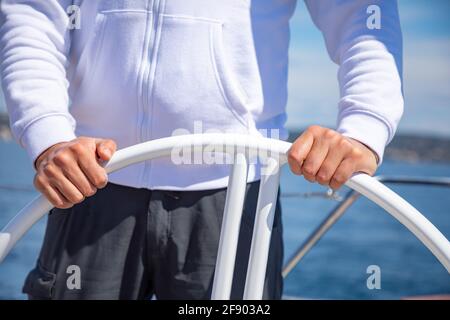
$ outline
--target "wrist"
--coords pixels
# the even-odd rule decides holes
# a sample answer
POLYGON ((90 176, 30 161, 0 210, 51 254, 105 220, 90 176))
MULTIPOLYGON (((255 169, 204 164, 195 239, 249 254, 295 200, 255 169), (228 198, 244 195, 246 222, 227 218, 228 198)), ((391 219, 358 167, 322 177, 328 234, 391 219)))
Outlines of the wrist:
POLYGON ((370 147, 364 143, 363 143, 360 141, 349 137, 349 139, 361 145, 366 148, 366 149, 370 151, 370 152, 373 156, 376 164, 377 166, 379 163, 380 159, 377 153, 370 147))

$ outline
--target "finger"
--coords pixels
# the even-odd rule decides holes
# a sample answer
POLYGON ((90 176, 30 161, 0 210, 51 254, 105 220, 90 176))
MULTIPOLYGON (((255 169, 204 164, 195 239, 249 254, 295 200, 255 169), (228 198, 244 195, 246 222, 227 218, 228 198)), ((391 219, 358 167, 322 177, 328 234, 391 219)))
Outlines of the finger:
POLYGON ((82 153, 78 154, 78 164, 84 174, 92 185, 97 188, 102 188, 106 186, 107 182, 107 176, 106 172, 104 168, 100 166, 94 154, 87 152, 82 153))
POLYGON ((70 180, 65 176, 60 168, 55 166, 47 166, 45 173, 48 179, 49 183, 52 187, 57 189, 70 203, 74 204, 79 203, 83 201, 85 197, 84 196, 70 180))
POLYGON ((117 147, 115 142, 113 140, 109 139, 100 139, 96 142, 97 148, 97 155, 101 160, 105 161, 109 161, 114 153, 115 153, 117 147))
POLYGON ((302 174, 301 167, 306 157, 310 151, 313 144, 314 138, 310 132, 306 131, 294 142, 290 149, 288 153, 288 162, 291 169, 294 173, 300 175, 302 174))
POLYGON ((330 147, 326 157, 317 173, 316 178, 319 183, 323 185, 329 185, 330 182, 338 167, 348 153, 351 149, 351 143, 345 139, 342 139, 330 147))
POLYGON ((56 208, 65 209, 69 208, 73 206, 73 203, 72 203, 57 190, 59 189, 54 188, 49 185, 46 188, 41 191, 44 195, 56 208))
POLYGON ((70 204, 64 196, 57 190, 51 187, 48 180, 41 175, 36 175, 34 181, 35 186, 38 191, 41 192, 52 205, 59 208, 64 208, 68 206, 70 204))
POLYGON ((329 149, 328 141, 324 139, 315 139, 311 149, 309 153, 305 159, 301 168, 302 173, 307 180, 311 182, 316 182, 316 175, 324 160, 325 159, 329 149))
POLYGON ((355 165, 353 160, 349 158, 345 158, 339 165, 330 181, 330 187, 334 190, 336 190, 340 188, 352 175, 355 171, 355 165))
POLYGON ((62 169, 64 174, 72 184, 74 184, 77 189, 86 197, 87 197, 91 196, 95 194, 97 190, 95 186, 93 185, 82 171, 78 165, 77 162, 76 164, 67 168, 62 169))

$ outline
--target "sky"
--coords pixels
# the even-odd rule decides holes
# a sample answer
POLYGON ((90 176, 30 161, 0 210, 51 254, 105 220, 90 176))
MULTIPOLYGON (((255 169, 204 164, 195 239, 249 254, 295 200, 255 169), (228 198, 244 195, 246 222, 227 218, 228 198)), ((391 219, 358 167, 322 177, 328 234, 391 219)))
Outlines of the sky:
MULTIPOLYGON (((450 136, 450 0, 398 0, 404 43, 404 78, 405 112, 399 127, 399 132, 429 135, 450 136)), ((314 26, 305 7, 303 1, 298 1, 297 10, 291 21, 291 37, 289 79, 288 120, 287 124, 289 128, 305 127, 312 124, 317 124, 335 128, 337 112, 337 104, 339 97, 337 80, 336 76, 337 66, 328 58, 321 33, 314 26)), ((5 109, 3 104, 0 100, 0 111, 5 109)))
MULTIPOLYGON (((450 136, 450 0, 398 0, 404 45, 404 66, 403 79, 405 102, 405 111, 398 130, 404 133, 417 133, 425 135, 450 136)), ((291 21, 291 36, 288 111, 288 128, 305 127, 312 124, 316 124, 332 127, 336 125, 337 105, 339 97, 337 78, 337 67, 328 57, 322 36, 312 23, 303 1, 299 1, 296 12, 291 21)))

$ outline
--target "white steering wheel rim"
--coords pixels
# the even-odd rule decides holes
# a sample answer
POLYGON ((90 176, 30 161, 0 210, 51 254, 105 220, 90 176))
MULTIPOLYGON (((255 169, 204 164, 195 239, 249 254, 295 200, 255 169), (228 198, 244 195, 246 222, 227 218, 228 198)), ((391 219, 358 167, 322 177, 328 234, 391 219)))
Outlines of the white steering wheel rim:
MULTIPOLYGON (((105 166, 106 171, 110 173, 130 165, 140 162, 170 155, 175 147, 189 146, 194 147, 216 146, 225 152, 234 154, 236 150, 247 150, 261 154, 269 154, 279 156, 280 167, 286 163, 287 159, 286 155, 291 145, 287 142, 273 139, 236 134, 195 134, 193 135, 177 136, 154 140, 139 144, 117 151, 110 161, 105 166)), ((365 174, 356 174, 345 184, 349 187, 360 193, 383 208, 413 233, 436 257, 450 274, 450 243, 440 231, 416 209, 405 200, 377 180, 365 174)), ((20 238, 42 217, 54 207, 49 202, 44 196, 39 196, 20 211, 7 225, 0 233, 0 263, 4 259, 20 238)))

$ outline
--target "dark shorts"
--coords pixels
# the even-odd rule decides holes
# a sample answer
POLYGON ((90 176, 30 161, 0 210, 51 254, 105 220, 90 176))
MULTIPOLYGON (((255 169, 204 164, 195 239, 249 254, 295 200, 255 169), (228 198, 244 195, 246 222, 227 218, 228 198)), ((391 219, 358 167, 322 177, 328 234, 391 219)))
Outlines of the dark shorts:
MULTIPOLYGON (((203 191, 185 191, 181 192, 138 189, 110 184, 95 195, 70 209, 53 209, 49 215, 43 246, 35 269, 30 272, 25 282, 23 290, 32 299, 145 299, 155 295, 157 299, 206 299, 210 297, 222 217, 226 193, 226 189, 203 191)), ((242 298, 256 206, 259 182, 255 182, 248 185, 240 233, 231 299, 242 298)), ((282 292, 282 278, 281 274, 283 255, 281 212, 278 201, 276 212, 264 292, 264 299, 280 299, 282 292)))

